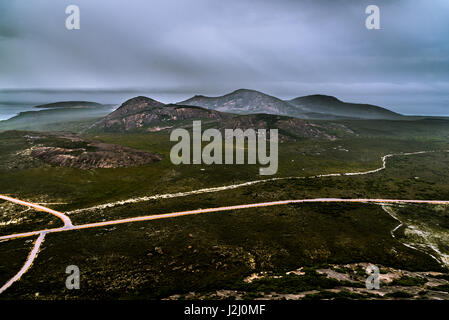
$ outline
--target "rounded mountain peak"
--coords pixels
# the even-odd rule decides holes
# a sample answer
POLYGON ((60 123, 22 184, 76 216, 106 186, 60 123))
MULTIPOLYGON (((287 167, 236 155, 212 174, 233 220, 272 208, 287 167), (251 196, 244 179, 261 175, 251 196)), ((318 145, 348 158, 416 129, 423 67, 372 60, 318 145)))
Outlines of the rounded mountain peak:
POLYGON ((160 102, 151 98, 144 96, 139 96, 132 98, 123 103, 122 106, 131 104, 142 103, 158 105, 162 105, 164 104, 160 102))
POLYGON ((330 103, 338 103, 342 101, 333 96, 318 94, 313 94, 315 95, 311 95, 300 97, 293 99, 293 101, 301 101, 308 102, 325 103, 323 102, 330 103))

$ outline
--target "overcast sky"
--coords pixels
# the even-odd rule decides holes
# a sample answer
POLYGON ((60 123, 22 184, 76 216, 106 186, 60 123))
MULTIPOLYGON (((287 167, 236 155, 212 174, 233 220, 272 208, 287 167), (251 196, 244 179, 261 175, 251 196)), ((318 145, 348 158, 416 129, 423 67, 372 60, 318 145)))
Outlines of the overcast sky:
POLYGON ((131 88, 151 93, 171 93, 189 96, 195 94, 220 95, 239 88, 251 88, 284 98, 317 93, 334 95, 344 100, 378 104, 400 112, 412 114, 449 114, 449 0, 372 0, 368 1, 332 0, 323 1, 257 0, 116 0, 15 0, 0 2, 0 88, 87 88, 98 89, 131 88), (81 29, 69 31, 65 27, 65 8, 72 3, 78 5, 81 12, 81 29), (365 25, 365 9, 370 3, 380 6, 381 30, 366 30, 365 25))

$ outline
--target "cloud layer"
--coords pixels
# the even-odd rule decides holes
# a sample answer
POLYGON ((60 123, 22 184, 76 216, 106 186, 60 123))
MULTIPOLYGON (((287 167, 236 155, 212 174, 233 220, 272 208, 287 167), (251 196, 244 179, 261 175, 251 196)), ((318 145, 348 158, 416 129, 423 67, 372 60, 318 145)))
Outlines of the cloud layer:
POLYGON ((0 3, 0 88, 139 88, 148 91, 192 94, 196 93, 216 95, 241 87, 256 89, 285 98, 314 93, 332 94, 347 100, 381 104, 399 112, 449 114, 449 40, 448 2, 444 0, 415 0, 375 1, 381 9, 381 30, 366 30, 365 25, 365 9, 372 1, 329 0, 325 1, 188 0, 154 0, 150 1, 84 0, 61 1, 41 0, 16 0, 0 3), (81 30, 68 31, 65 27, 65 8, 72 3, 78 5, 81 12, 81 30))

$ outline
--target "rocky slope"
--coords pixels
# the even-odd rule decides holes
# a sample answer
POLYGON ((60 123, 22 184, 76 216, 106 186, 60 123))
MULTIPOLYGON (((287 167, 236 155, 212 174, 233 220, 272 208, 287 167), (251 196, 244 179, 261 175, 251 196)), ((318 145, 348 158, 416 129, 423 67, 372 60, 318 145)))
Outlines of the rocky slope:
POLYGON ((26 137, 31 144, 30 153, 31 157, 38 159, 46 163, 57 166, 70 167, 83 169, 104 168, 113 168, 137 166, 151 163, 162 160, 162 156, 158 154, 134 149, 122 146, 91 141, 87 141, 78 137, 67 135, 53 135, 37 133, 26 137))
POLYGON ((150 98, 140 96, 129 100, 124 103, 116 110, 90 127, 87 131, 116 132, 122 132, 139 130, 142 131, 157 131, 172 127, 176 124, 179 125, 181 121, 198 119, 209 120, 219 120, 229 117, 229 115, 219 112, 213 110, 209 110, 199 107, 183 105, 165 104, 150 98))
POLYGON ((241 115, 226 119, 216 124, 215 127, 218 127, 222 132, 226 129, 236 129, 238 128, 243 130, 250 129, 278 129, 278 133, 280 141, 295 141, 302 138, 313 138, 329 140, 333 140, 337 139, 337 136, 343 134, 353 134, 353 132, 344 126, 332 123, 318 124, 306 120, 290 117, 265 114, 251 114, 249 115, 241 115))
POLYGON ((179 104, 186 105, 198 106, 223 112, 240 113, 248 114, 253 113, 263 113, 285 115, 293 115, 295 111, 294 107, 287 102, 272 96, 254 90, 240 89, 223 96, 215 97, 208 97, 200 95, 197 95, 185 101, 179 102, 179 104))

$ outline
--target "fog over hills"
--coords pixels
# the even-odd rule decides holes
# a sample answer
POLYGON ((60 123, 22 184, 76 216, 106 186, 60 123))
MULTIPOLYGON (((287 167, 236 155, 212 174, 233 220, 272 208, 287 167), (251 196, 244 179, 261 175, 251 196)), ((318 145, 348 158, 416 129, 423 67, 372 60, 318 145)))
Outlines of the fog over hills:
MULTIPOLYGON (((225 95, 214 97, 196 95, 189 99, 173 104, 166 104, 144 96, 139 96, 129 99, 113 112, 112 106, 88 101, 63 101, 34 106, 41 111, 24 112, 6 121, 0 121, 0 131, 17 129, 42 130, 60 130, 65 122, 73 122, 73 129, 99 131, 122 132, 133 130, 142 130, 157 131, 182 125, 187 126, 192 120, 199 119, 210 121, 222 121, 232 118, 232 122, 241 122, 243 118, 237 120, 236 115, 265 115, 263 121, 255 117, 246 117, 242 123, 250 123, 257 124, 254 128, 261 127, 265 120, 269 119, 268 123, 278 123, 275 119, 270 119, 269 115, 274 115, 306 120, 340 120, 349 119, 394 120, 407 119, 407 117, 375 105, 344 102, 334 97, 325 95, 311 95, 287 100, 283 100, 256 90, 239 89, 225 95)), ((300 136, 310 136, 300 129, 292 129, 295 124, 303 129, 304 123, 295 120, 288 125, 289 131, 302 132, 300 136)), ((227 121, 231 128, 236 127, 227 121)))
POLYGON ((51 131, 67 129, 78 130, 80 125, 84 127, 83 122, 89 123, 91 121, 108 115, 113 108, 113 105, 107 105, 89 101, 63 101, 40 105, 32 107, 30 111, 21 112, 17 115, 6 120, 0 121, 0 132, 10 130, 28 130, 51 131), (72 122, 71 126, 67 125, 72 122))
MULTIPOLYGON (((156 97, 159 91, 180 95, 172 101, 184 100, 197 93, 215 95, 230 92, 237 88, 254 88, 278 97, 289 98, 315 93, 326 93, 347 101, 369 103, 380 106, 391 106, 394 111, 410 115, 448 115, 449 87, 449 37, 448 0, 421 1, 417 0, 401 1, 380 0, 375 3, 381 7, 382 30, 367 30, 365 9, 369 2, 344 0, 298 1, 261 1, 245 0, 224 1, 214 0, 185 1, 179 0, 128 1, 125 7, 120 1, 96 0, 74 0, 83 12, 80 30, 68 31, 64 25, 66 3, 61 1, 0 1, 0 101, 14 101, 4 95, 1 90, 18 90, 41 89, 45 90, 100 89, 115 91, 119 88, 147 88, 146 92, 135 94, 156 97)), ((112 103, 85 96, 63 98, 69 100, 86 99, 103 103, 112 103)), ((50 100, 33 100, 37 104, 63 100, 55 96, 50 100)), ((29 96, 29 92, 16 100, 21 101, 29 96)), ((128 95, 116 103, 132 97, 128 95)))

